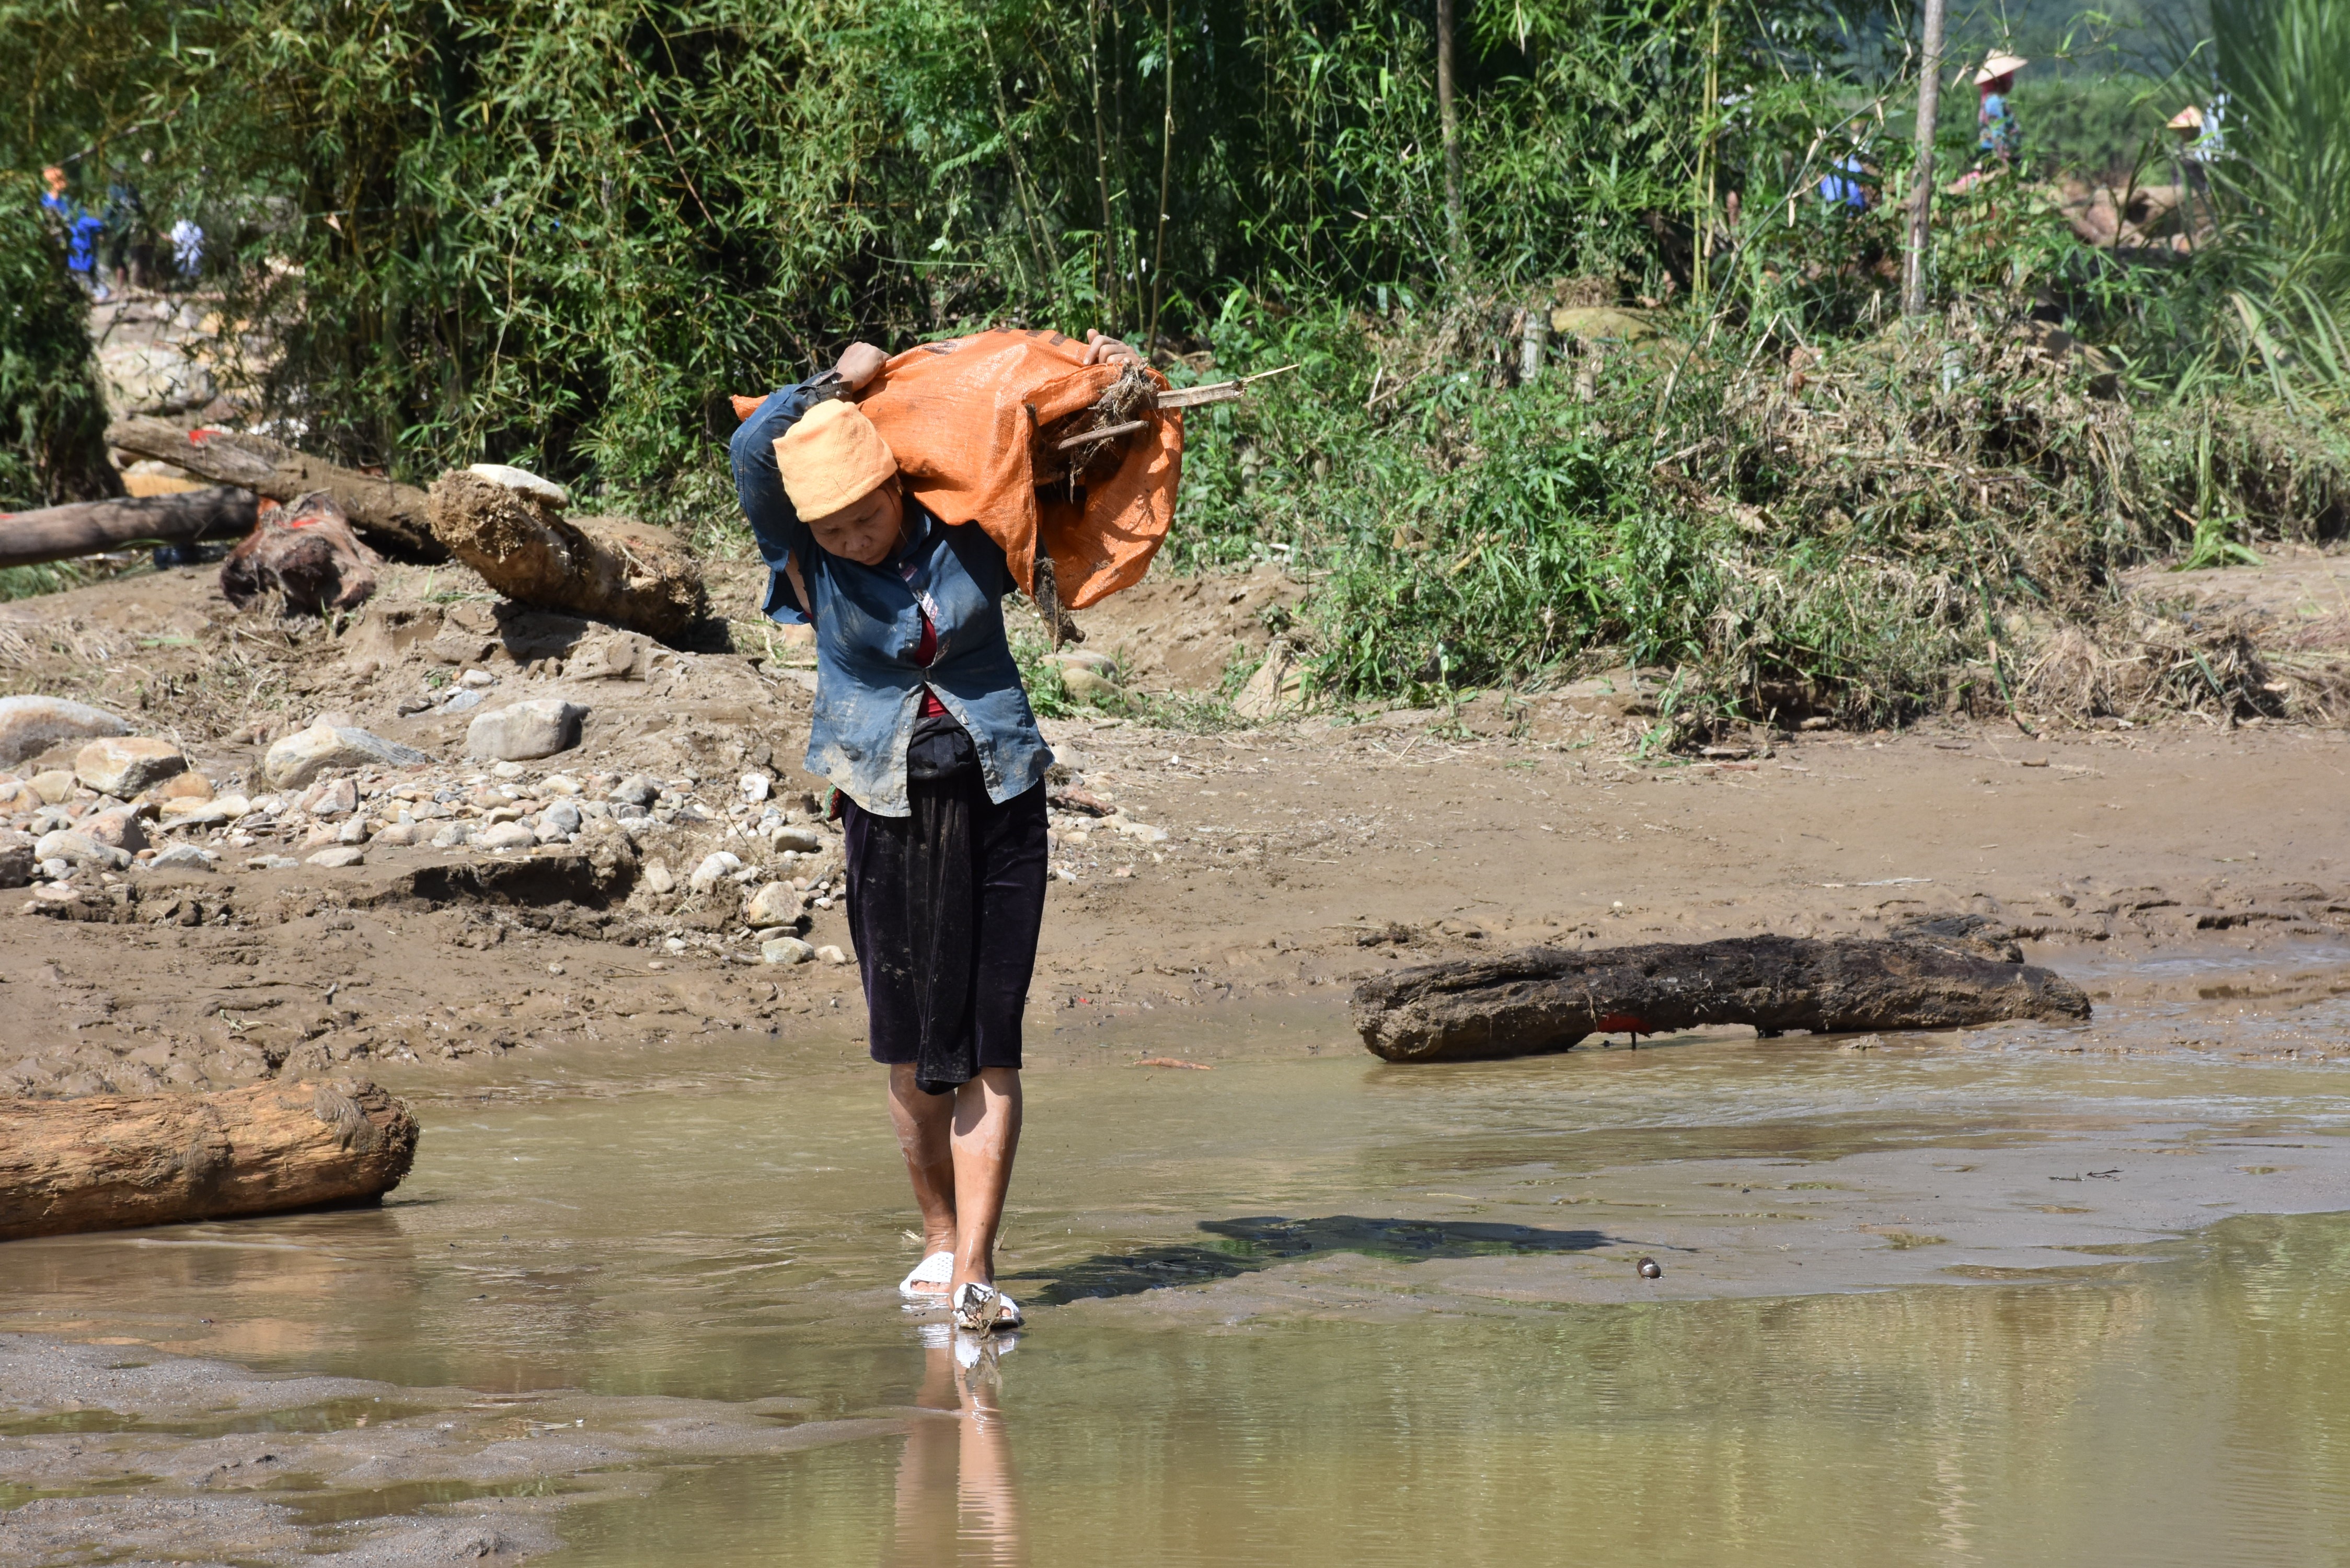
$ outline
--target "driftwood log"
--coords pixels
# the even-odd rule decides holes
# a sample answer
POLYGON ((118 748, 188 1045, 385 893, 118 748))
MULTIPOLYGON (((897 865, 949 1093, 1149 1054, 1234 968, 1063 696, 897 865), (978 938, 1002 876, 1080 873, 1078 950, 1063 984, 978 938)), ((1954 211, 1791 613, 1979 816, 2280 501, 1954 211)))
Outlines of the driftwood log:
POLYGON ((325 615, 328 609, 350 610, 374 593, 380 558, 358 538, 347 518, 327 492, 317 492, 285 504, 263 507, 254 528, 223 564, 219 580, 224 596, 236 609, 246 609, 274 593, 281 597, 286 611, 325 615))
POLYGON ((14 514, 0 513, 0 567, 47 563, 135 546, 194 543, 203 540, 237 537, 252 530, 256 515, 256 498, 247 490, 224 487, 150 497, 100 500, 14 514))
POLYGON ((471 470, 454 470, 436 480, 429 494, 430 523, 440 543, 496 590, 521 605, 571 612, 627 628, 666 640, 674 639, 708 610, 701 566, 666 529, 620 517, 568 517, 552 498, 563 493, 546 482, 506 469, 535 488, 523 490, 471 470))
POLYGON ((1357 987, 1353 1018, 1367 1049, 1389 1062, 1420 1062, 1510 1057, 1565 1051, 1591 1033, 1658 1033, 1711 1024, 1747 1023, 1767 1035, 1797 1029, 1816 1033, 1950 1028, 2020 1019, 2073 1022, 2089 1018, 2092 1005, 2078 989, 2051 971, 1981 956, 1953 945, 1926 940, 1818 940, 1763 936, 1692 944, 1655 944, 1583 951, 1534 948, 1492 957, 1413 967, 1372 978, 1357 987))
POLYGON ((330 495, 354 526, 375 545, 405 559, 438 562, 447 555, 432 533, 423 490, 326 462, 260 435, 207 430, 185 431, 160 419, 132 418, 109 425, 105 438, 115 449, 174 465, 201 478, 247 489, 282 504, 321 490, 330 495))
POLYGON ((0 1240, 224 1218, 373 1200, 398 1185, 411 1167, 419 1127, 404 1104, 366 1082, 334 1084, 270 1083, 211 1094, 0 1100, 0 1240))

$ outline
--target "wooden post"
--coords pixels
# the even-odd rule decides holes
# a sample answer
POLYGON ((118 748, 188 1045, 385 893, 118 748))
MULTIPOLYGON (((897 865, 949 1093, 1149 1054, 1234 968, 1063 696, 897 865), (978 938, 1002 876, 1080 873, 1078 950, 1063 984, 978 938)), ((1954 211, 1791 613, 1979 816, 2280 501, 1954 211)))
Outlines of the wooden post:
POLYGON ((1904 269, 1903 310, 1906 315, 1922 314, 1927 308, 1927 262, 1934 180, 1934 137, 1939 108, 1939 78, 1941 66, 1945 0, 1925 0, 1918 107, 1916 135, 1917 153, 1904 269))
POLYGON ((1437 0, 1437 86, 1444 165, 1446 211, 1449 239, 1457 266, 1465 266, 1465 228, 1455 95, 1454 41, 1454 0, 1437 0))

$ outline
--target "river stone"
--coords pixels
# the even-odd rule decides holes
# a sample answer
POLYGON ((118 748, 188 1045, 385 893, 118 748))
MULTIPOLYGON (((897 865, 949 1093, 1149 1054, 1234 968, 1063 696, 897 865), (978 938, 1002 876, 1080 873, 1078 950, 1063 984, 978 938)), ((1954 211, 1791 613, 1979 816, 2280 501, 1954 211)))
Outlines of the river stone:
POLYGON ((455 691, 442 705, 440 711, 444 716, 465 712, 481 706, 486 700, 484 692, 476 689, 462 688, 455 691))
POLYGON ((1062 687, 1068 696, 1079 701, 1098 702, 1114 700, 1122 696, 1122 690, 1111 680, 1094 668, 1084 665, 1068 665, 1060 670, 1062 687))
POLYGON ((664 860, 653 857, 645 863, 642 876, 646 887, 654 894, 668 894, 675 889, 675 877, 664 860))
POLYGON ((34 845, 34 857, 40 861, 61 860, 71 866, 94 866, 105 868, 120 868, 130 863, 131 856, 118 848, 104 846, 86 835, 57 829, 44 836, 34 845))
POLYGON ((133 727, 109 712, 63 698, 36 695, 0 697, 0 766, 13 767, 62 742, 130 735, 133 727))
POLYGON ((805 909, 806 895, 785 883, 777 881, 764 884, 745 905, 744 922, 755 929, 791 926, 797 923, 805 909))
POLYGON ((806 962, 816 956, 816 950, 810 944, 793 937, 781 937, 764 941, 761 947, 763 960, 769 964, 797 964, 806 962))
POLYGON ((321 817, 348 815, 357 810, 358 798, 356 783, 348 777, 317 783, 300 800, 299 808, 312 815, 321 817))
POLYGON ((35 775, 28 783, 38 799, 49 805, 62 805, 72 798, 78 786, 73 774, 67 770, 51 770, 35 775))
POLYGON ((177 800, 206 800, 216 794, 215 787, 204 774, 192 769, 175 774, 143 792, 149 799, 161 803, 177 800))
POLYGON ((210 870, 219 858, 216 852, 206 850, 192 845, 174 845, 159 852, 149 864, 149 869, 182 869, 210 870))
POLYGON ((203 799, 181 797, 165 800, 161 807, 161 824, 164 828, 192 827, 218 826, 242 818, 250 809, 250 804, 241 795, 232 794, 203 799))
POLYGON ((355 867, 364 863, 366 851, 363 847, 352 846, 338 846, 315 852, 307 857, 307 862, 311 865, 331 869, 355 867))
POLYGON ((12 830, 0 830, 0 888, 11 888, 24 886, 31 880, 36 861, 35 842, 30 836, 12 830))
POLYGON ((473 720, 467 732, 467 752, 470 756, 508 761, 530 760, 552 755, 578 745, 581 722, 588 713, 588 708, 557 698, 535 699, 483 712, 473 720))
POLYGON ((771 780, 764 774, 751 773, 742 775, 738 783, 739 789, 746 802, 755 804, 768 799, 772 789, 771 780))
POLYGON ((264 759, 264 772, 273 785, 282 790, 305 787, 325 774, 372 766, 408 767, 431 761, 426 753, 354 727, 317 724, 281 739, 269 748, 264 759))
POLYGON ((473 842, 477 846, 490 850, 527 849, 536 846, 538 837, 533 829, 520 822, 504 822, 489 826, 475 836, 473 842))
POLYGON ((386 826, 376 835, 372 842, 380 845, 401 846, 412 846, 420 840, 421 826, 414 823, 394 823, 386 826))
POLYGON ((99 794, 126 800, 188 770, 188 760, 179 747, 170 742, 147 736, 104 737, 83 747, 75 757, 74 773, 80 784, 99 794))
POLYGON ((708 891, 721 880, 741 868, 742 863, 738 857, 727 851, 715 851, 705 857, 690 877, 690 887, 696 893, 708 891))
POLYGON ((133 854, 148 846, 148 837, 136 808, 128 805, 93 814, 80 822, 78 832, 99 845, 133 854))
POLYGON ((540 826, 567 836, 578 831, 583 821, 579 806, 567 799, 558 799, 540 813, 540 826))
POLYGON ((660 784, 650 775, 640 774, 625 778, 609 793, 609 801, 648 808, 657 800, 661 791, 660 784))
POLYGON ((827 944, 816 949, 814 957, 817 960, 829 965, 846 965, 852 961, 839 946, 827 944))
POLYGON ((822 836, 813 827, 798 826, 785 826, 775 830, 770 836, 771 845, 780 853, 816 854, 825 846, 822 836))

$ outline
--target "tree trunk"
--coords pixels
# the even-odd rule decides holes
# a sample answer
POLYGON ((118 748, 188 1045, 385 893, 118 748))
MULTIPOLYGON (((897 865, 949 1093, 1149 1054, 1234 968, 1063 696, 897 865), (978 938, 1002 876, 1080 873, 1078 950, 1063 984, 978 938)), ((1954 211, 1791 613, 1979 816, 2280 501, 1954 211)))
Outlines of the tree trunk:
POLYGON ((707 611, 706 588, 700 566, 666 530, 618 516, 569 519, 555 507, 467 470, 454 470, 435 482, 430 493, 431 523, 440 542, 496 590, 520 604, 576 613, 661 638, 673 640, 707 611))
POLYGON ((1457 266, 1465 263, 1465 229, 1455 96, 1454 47, 1455 0, 1437 0, 1437 85, 1444 168, 1448 238, 1457 266))
POLYGON ((0 1240, 261 1214, 376 1199, 398 1185, 411 1166, 420 1130, 405 1105, 364 1081, 341 1084, 267 1083, 215 1094, 0 1100, 0 1240))
POLYGON ((1917 157, 1908 218, 1904 271, 1903 312, 1910 316, 1923 313, 1927 306, 1927 264, 1934 178, 1934 138, 1939 108, 1939 76, 1941 65, 1945 0, 1925 0, 1918 108, 1916 131, 1917 157))
POLYGON ((103 500, 15 514, 0 513, 0 568, 68 559, 136 545, 178 544, 241 536, 254 528, 257 504, 251 491, 225 487, 151 497, 103 500))
POLYGON ((287 502, 325 490, 369 543, 400 557, 417 561, 442 561, 447 554, 431 532, 423 490, 328 462, 258 435, 205 430, 189 432, 157 419, 133 418, 109 426, 106 441, 117 449, 174 465, 201 478, 248 489, 272 501, 287 502))
POLYGON ((1581 952, 1536 948, 1494 957, 1420 966, 1367 980, 1354 993, 1354 1019, 1367 1049, 1391 1062, 1505 1058, 1567 1050, 1591 1033, 1657 1033, 1711 1024, 1746 1023, 1770 1035, 1794 1028, 1817 1033, 1961 1027, 2014 1019, 2078 1022, 2090 1017, 2091 1004, 2076 987, 2047 970, 1983 957, 1939 942, 1910 940, 1814 940, 1763 936, 1695 944, 1658 944, 1581 952))
POLYGON ((219 580, 224 597, 236 609, 247 609, 273 593, 280 596, 286 613, 305 612, 325 617, 329 610, 351 610, 370 597, 376 587, 380 557, 356 536, 348 522, 326 492, 317 492, 288 504, 264 508, 256 525, 223 564, 219 580))

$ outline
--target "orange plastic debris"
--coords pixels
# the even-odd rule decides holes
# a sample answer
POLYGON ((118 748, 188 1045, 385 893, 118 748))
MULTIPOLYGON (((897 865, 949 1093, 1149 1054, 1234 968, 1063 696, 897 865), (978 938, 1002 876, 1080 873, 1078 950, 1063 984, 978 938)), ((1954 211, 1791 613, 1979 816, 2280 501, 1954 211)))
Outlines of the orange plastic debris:
MULTIPOLYGON (((1142 579, 1171 523, 1180 475, 1182 432, 1180 410, 1141 410, 1145 428, 1125 437, 1118 467, 1081 488, 1075 499, 1061 483, 1040 492, 1036 469, 1038 431, 1094 404, 1122 373, 1118 364, 1083 365, 1087 345, 1055 332, 1000 330, 927 344, 894 357, 857 401, 889 443, 910 492, 944 523, 977 523, 1004 551, 1014 579, 1032 594, 1038 540, 1052 558, 1061 603, 1083 609, 1142 579)), ((733 400, 738 418, 748 418, 761 400, 733 400)), ((1148 372, 1163 390, 1165 378, 1148 372)))

